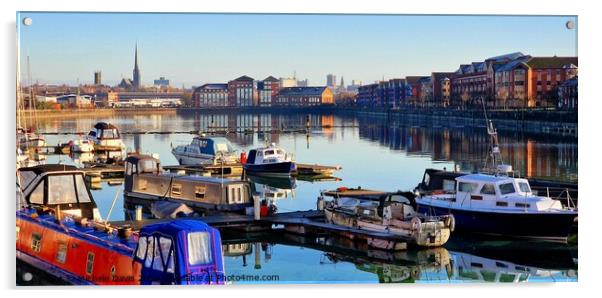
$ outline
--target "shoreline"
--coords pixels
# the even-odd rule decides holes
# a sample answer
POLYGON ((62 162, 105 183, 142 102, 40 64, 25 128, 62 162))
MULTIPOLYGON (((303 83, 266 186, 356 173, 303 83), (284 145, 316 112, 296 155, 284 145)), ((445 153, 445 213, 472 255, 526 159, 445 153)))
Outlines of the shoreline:
MULTIPOLYGON (((225 114, 248 113, 269 113, 280 114, 297 113, 330 114, 347 116, 362 115, 401 121, 410 125, 461 126, 483 127, 485 125, 483 111, 474 109, 470 110, 457 110, 437 108, 426 109, 416 108, 405 108, 396 110, 381 108, 350 107, 332 106, 319 106, 317 107, 251 107, 239 108, 235 107, 215 108, 115 108, 79 109, 23 111, 23 117, 29 121, 34 115, 39 119, 94 117, 110 117, 124 115, 180 114, 197 113, 212 113, 225 114)), ((525 109, 523 110, 493 110, 487 112, 489 119, 494 120, 496 127, 500 130, 510 130, 578 137, 578 118, 576 112, 525 109)))

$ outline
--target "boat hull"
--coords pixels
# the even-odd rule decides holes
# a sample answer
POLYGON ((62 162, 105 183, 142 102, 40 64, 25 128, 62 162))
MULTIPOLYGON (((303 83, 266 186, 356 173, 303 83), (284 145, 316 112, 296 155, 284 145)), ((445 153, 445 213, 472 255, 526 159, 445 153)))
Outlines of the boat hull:
POLYGON ((244 164, 244 169, 247 173, 262 176, 273 176, 278 177, 295 175, 297 171, 296 164, 293 162, 281 162, 277 163, 263 164, 258 165, 252 164, 244 164))
POLYGON ((577 215, 573 213, 507 213, 484 211, 465 210, 427 205, 418 201, 418 208, 420 213, 431 215, 445 215, 450 213, 454 215, 455 221, 455 228, 458 232, 484 234, 518 238, 527 238, 554 241, 566 242, 572 228, 572 226, 577 215))

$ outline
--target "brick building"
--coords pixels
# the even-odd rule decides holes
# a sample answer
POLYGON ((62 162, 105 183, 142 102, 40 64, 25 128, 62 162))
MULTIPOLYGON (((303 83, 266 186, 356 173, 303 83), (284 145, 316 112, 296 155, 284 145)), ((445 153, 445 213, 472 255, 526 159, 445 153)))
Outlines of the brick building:
POLYGON ((280 81, 272 76, 270 76, 257 83, 258 106, 267 107, 271 106, 277 101, 277 97, 280 89, 280 81))
POLYGON ((242 76, 234 80, 228 82, 228 100, 229 106, 243 107, 247 107, 256 105, 256 85, 253 78, 246 76, 242 76))
POLYGON ((561 109, 568 110, 576 110, 578 102, 578 76, 576 76, 567 80, 558 87, 558 95, 559 99, 557 108, 561 109))
POLYGON ((228 89, 228 84, 213 83, 211 84, 205 84, 199 87, 195 88, 192 94, 192 99, 194 107, 200 108, 207 107, 225 107, 229 106, 228 89))
POLYGON ((308 106, 327 105, 334 104, 334 96, 332 91, 329 87, 323 86, 318 87, 289 87, 280 89, 279 95, 275 105, 282 106, 308 106))

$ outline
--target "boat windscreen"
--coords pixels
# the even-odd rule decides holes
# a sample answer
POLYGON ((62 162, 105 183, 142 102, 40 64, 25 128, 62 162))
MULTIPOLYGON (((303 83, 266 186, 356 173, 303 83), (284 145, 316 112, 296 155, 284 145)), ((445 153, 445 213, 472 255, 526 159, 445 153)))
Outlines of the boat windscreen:
POLYGON ((337 204, 342 207, 354 207, 360 204, 360 200, 358 199, 353 198, 349 198, 343 197, 345 198, 339 198, 337 204))
POLYGON ((216 143, 215 148, 216 148, 216 152, 230 152, 231 150, 227 143, 216 143))
POLYGON ((211 251, 211 245, 210 236, 208 232, 192 232, 188 234, 188 260, 189 264, 193 266, 198 265, 207 264, 212 261, 211 251))
POLYGON ((32 171, 19 171, 19 176, 18 174, 19 180, 19 184, 22 190, 24 190, 34 179, 37 175, 32 171))
POLYGON ((48 204, 51 205, 77 203, 76 193, 73 182, 73 175, 52 175, 48 177, 48 204))

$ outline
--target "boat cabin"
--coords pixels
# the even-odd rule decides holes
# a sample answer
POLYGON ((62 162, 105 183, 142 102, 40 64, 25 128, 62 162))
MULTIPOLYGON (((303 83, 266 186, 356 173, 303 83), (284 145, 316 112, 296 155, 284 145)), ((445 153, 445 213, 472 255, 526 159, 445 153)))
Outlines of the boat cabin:
POLYGON ((455 179, 460 176, 465 175, 467 173, 444 171, 446 170, 432 169, 426 169, 421 182, 416 188, 417 191, 427 193, 435 191, 450 192, 454 192, 456 188, 456 183, 455 179))
POLYGON ((561 202, 546 197, 542 197, 534 195, 529 184, 528 180, 521 178, 514 178, 506 176, 497 176, 482 174, 472 174, 461 176, 456 178, 456 195, 452 200, 455 204, 466 205, 474 207, 476 205, 483 208, 506 209, 542 210, 549 209, 562 209, 561 202))
POLYGON ((376 219, 386 218, 407 219, 413 217, 418 209, 415 197, 411 192, 394 192, 392 193, 360 189, 346 189, 342 191, 331 191, 323 192, 323 195, 336 198, 336 206, 342 210, 346 210, 351 214, 356 214, 361 217, 376 219))
POLYGON ((191 141, 191 146, 187 146, 186 150, 191 150, 195 153, 205 154, 210 155, 218 155, 219 153, 230 154, 234 153, 234 149, 232 145, 226 138, 220 137, 209 137, 199 136, 201 137, 196 137, 191 141))
POLYGON ((247 163, 252 164, 266 164, 283 162, 287 161, 291 161, 291 158, 287 154, 285 150, 277 147, 273 143, 272 146, 264 148, 259 148, 250 150, 248 156, 247 163))
POLYGON ((128 198, 146 201, 153 201, 166 199, 176 202, 183 203, 193 208, 215 210, 232 211, 241 210, 252 205, 252 195, 249 183, 245 181, 190 175, 179 175, 175 173, 168 173, 163 171, 158 160, 148 155, 132 155, 125 159, 125 193, 128 198))
POLYGON ((50 164, 31 167, 20 168, 17 173, 19 190, 22 194, 23 202, 24 206, 37 207, 48 207, 74 216, 92 219, 100 219, 100 215, 91 193, 85 184, 84 173, 75 167, 70 165, 50 164))
POLYGON ((92 129, 88 134, 88 136, 94 139, 102 140, 107 139, 120 139, 121 137, 118 128, 112 124, 104 122, 98 122, 100 123, 96 123, 92 129))

